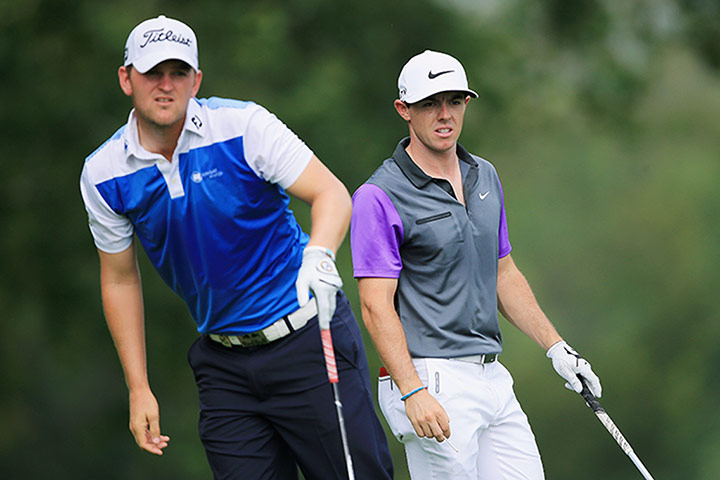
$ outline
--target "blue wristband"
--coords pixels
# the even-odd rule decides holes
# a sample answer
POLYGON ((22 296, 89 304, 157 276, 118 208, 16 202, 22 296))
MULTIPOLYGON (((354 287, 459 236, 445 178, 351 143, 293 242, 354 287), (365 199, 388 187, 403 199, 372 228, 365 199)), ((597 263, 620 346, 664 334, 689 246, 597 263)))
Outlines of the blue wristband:
POLYGON ((401 397, 401 400, 404 401, 411 396, 416 393, 420 391, 429 388, 426 386, 421 386, 410 392, 406 394, 401 397))

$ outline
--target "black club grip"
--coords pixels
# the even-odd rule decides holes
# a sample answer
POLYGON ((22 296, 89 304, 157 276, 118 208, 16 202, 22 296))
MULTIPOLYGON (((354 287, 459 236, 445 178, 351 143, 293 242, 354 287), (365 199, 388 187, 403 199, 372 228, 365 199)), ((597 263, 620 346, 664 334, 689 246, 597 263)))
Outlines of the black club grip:
POLYGON ((580 380, 582 385, 582 389, 581 394, 588 406, 595 412, 604 412, 604 409, 597 399, 592 393, 589 388, 584 378, 578 375, 578 379, 580 380))

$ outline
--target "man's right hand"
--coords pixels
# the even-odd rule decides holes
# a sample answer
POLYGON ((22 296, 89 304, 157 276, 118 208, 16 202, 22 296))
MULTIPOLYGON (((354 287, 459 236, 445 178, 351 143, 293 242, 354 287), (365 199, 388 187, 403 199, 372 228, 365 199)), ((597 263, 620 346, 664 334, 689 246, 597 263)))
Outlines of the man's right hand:
POLYGON ((148 452, 158 455, 162 455, 164 448, 168 446, 170 438, 160 433, 159 418, 159 406, 152 392, 148 389, 130 393, 130 429, 138 446, 148 452))
POLYGON ((435 398, 425 388, 405 399, 405 407, 406 413, 418 437, 434 438, 436 441, 441 442, 450 437, 450 423, 449 418, 445 410, 435 398))

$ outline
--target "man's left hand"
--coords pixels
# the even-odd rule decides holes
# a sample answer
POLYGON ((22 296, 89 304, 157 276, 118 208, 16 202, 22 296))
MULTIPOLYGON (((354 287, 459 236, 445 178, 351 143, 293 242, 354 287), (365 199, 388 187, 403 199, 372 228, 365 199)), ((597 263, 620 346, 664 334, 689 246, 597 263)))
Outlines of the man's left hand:
POLYGON ((552 364, 557 373, 567 381, 565 387, 578 393, 582 392, 582 383, 578 378, 578 374, 586 380, 588 387, 595 397, 601 398, 602 390, 599 378, 593 371, 588 361, 583 358, 571 347, 564 341, 559 341, 550 347, 547 352, 546 356, 552 360, 552 364))
POLYGON ((318 305, 318 319, 320 328, 324 330, 328 329, 336 307, 336 294, 343 284, 336 267, 333 252, 326 248, 318 246, 308 246, 304 250, 302 263, 296 283, 298 302, 301 307, 309 301, 309 293, 312 289, 318 305))

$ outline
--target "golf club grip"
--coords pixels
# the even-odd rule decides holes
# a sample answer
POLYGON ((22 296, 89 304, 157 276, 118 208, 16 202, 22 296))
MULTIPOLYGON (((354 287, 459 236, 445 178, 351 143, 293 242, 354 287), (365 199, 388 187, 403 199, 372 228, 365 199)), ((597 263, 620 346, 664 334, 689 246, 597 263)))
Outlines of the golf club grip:
POLYGON ((330 383, 336 384, 339 380, 332 339, 330 328, 326 329, 320 329, 321 337, 327 372, 330 383))
POLYGON ((582 389, 581 394, 588 406, 595 412, 604 412, 604 409, 597 399, 592 393, 589 388, 584 378, 579 375, 578 374, 578 378, 582 385, 582 389))

